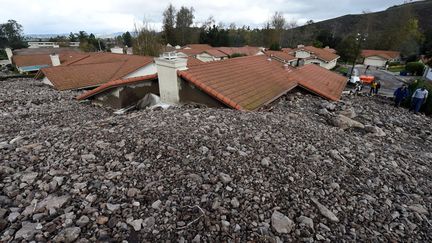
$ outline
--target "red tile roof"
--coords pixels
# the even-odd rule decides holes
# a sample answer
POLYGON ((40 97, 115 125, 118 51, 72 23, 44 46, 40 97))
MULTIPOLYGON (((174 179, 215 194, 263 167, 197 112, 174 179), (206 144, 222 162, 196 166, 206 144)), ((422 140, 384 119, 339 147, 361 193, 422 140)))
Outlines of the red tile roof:
MULTIPOLYGON (((35 66, 49 65, 50 67, 52 64, 52 60, 51 62, 50 54, 22 54, 18 55, 13 55, 12 58, 13 63, 18 67, 35 66)), ((57 53, 59 54, 60 62, 66 62, 83 56, 83 54, 79 52, 60 52, 62 53, 57 53)))
POLYGON ((367 58, 365 57, 375 56, 379 56, 383 58, 388 60, 393 59, 394 59, 400 56, 400 52, 394 51, 375 50, 362 50, 361 56, 367 58))
POLYGON ((194 57, 188 57, 187 60, 188 58, 187 63, 187 67, 191 67, 197 65, 199 65, 205 63, 200 60, 194 57))
POLYGON ((274 57, 279 60, 282 61, 289 61, 296 60, 297 58, 285 52, 281 51, 269 51, 271 50, 267 51, 266 50, 265 54, 270 57, 274 57))
POLYGON ((83 100, 110 89, 117 87, 133 84, 138 83, 144 81, 156 80, 157 78, 157 74, 153 74, 153 75, 142 76, 133 78, 114 80, 106 83, 90 91, 84 93, 77 97, 75 98, 78 100, 83 100))
POLYGON ((333 53, 328 50, 320 49, 322 48, 317 48, 313 46, 307 46, 303 47, 297 48, 291 51, 293 53, 297 51, 305 51, 311 53, 312 56, 316 56, 319 59, 329 62, 338 58, 339 58, 339 56, 333 53))
POLYGON ((192 67, 187 70, 179 72, 179 76, 195 85, 206 93, 230 107, 240 110, 255 110, 264 105, 270 103, 296 86, 298 84, 290 78, 287 71, 285 71, 279 63, 274 61, 269 61, 266 56, 254 56, 252 57, 242 57, 216 62, 209 62, 198 66, 192 67))
POLYGON ((207 44, 190 44, 186 45, 183 49, 189 47, 187 48, 195 49, 203 51, 208 49, 212 49, 213 47, 207 44))
POLYGON ((182 50, 177 50, 177 52, 183 53, 187 56, 189 57, 191 56, 195 56, 203 52, 203 50, 199 49, 180 49, 182 50))
POLYGON ((282 48, 282 51, 285 52, 289 53, 290 52, 294 49, 291 48, 282 48))
POLYGON ((60 54, 61 53, 67 52, 82 53, 78 48, 68 47, 61 47, 59 48, 31 48, 17 49, 13 50, 13 55, 31 55, 46 54, 48 55, 54 53, 60 54))
POLYGON ((214 57, 220 58, 227 57, 227 54, 224 53, 220 51, 215 48, 214 49, 210 49, 203 51, 206 53, 214 57))
POLYGON ((334 49, 329 47, 326 47, 322 49, 330 52, 335 54, 338 52, 334 49))
POLYGON ((296 70, 290 73, 290 76, 299 83, 300 86, 310 91, 319 95, 327 98, 331 100, 339 100, 347 81, 346 78, 340 75, 326 69, 317 65, 311 64, 299 68, 296 70))
POLYGON ((144 56, 128 55, 108 53, 90 53, 85 56, 65 63, 59 66, 46 68, 41 69, 36 76, 37 79, 45 76, 49 79, 56 89, 61 90, 79 89, 98 86, 109 81, 120 79, 129 74, 153 62, 153 58, 144 56))
POLYGON ((258 54, 261 50, 260 48, 256 47, 249 46, 246 46, 242 47, 220 47, 214 48, 221 52, 225 53, 226 55, 230 56, 234 54, 243 54, 249 56, 253 56, 258 54))

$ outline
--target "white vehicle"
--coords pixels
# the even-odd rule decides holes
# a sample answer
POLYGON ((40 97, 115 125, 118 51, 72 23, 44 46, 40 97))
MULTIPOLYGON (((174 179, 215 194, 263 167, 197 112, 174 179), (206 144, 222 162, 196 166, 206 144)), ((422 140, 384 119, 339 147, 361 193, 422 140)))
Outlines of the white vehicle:
POLYGON ((354 84, 361 82, 360 81, 360 77, 356 76, 350 76, 352 77, 348 79, 348 82, 354 84))

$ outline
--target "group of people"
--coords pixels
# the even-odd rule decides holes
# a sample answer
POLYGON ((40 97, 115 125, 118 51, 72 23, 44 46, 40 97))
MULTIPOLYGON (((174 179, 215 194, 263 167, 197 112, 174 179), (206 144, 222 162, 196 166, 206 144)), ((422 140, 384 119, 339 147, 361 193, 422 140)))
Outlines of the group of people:
POLYGON ((373 81, 372 82, 370 87, 370 91, 369 94, 371 95, 376 94, 374 95, 378 94, 379 90, 381 87, 381 82, 379 81, 376 82, 375 80, 373 81))
MULTIPOLYGON (((415 113, 419 112, 423 104, 425 104, 427 100, 428 96, 428 90, 424 86, 420 88, 419 88, 412 94, 411 98, 411 102, 410 111, 414 111, 414 113, 415 113)), ((397 89, 394 93, 394 99, 396 108, 397 107, 399 107, 403 101, 410 97, 410 93, 406 84, 403 84, 402 86, 397 89)))

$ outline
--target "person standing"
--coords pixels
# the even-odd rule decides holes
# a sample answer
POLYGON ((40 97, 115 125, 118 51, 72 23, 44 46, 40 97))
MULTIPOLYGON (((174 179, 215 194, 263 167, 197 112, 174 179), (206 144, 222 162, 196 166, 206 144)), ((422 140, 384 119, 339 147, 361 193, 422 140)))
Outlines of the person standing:
POLYGON ((370 87, 370 91, 369 94, 372 95, 376 92, 375 91, 377 83, 374 81, 373 80, 370 87))
POLYGON ((378 94, 379 90, 381 87, 381 83, 379 80, 376 84, 375 90, 375 94, 378 94))
POLYGON ((395 90, 394 95, 395 106, 397 107, 401 107, 400 106, 404 99, 405 99, 409 96, 409 92, 407 87, 405 84, 395 90))
POLYGON ((427 98, 428 96, 428 92, 425 87, 424 85, 423 87, 418 89, 413 93, 411 102, 411 106, 410 111, 414 110, 414 114, 415 113, 419 112, 420 109, 423 104, 426 103, 427 98))

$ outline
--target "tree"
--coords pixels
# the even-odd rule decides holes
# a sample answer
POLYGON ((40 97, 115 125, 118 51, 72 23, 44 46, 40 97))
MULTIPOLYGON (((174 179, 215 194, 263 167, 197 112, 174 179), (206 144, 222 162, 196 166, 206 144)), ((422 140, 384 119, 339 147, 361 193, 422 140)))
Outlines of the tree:
POLYGON ((132 40, 132 36, 128 30, 127 32, 122 35, 123 43, 121 43, 125 46, 131 47, 133 45, 132 40))
POLYGON ((159 37, 156 32, 156 31, 150 28, 148 24, 144 22, 142 27, 137 27, 135 24, 135 36, 136 36, 133 41, 133 53, 137 55, 152 56, 159 56, 162 51, 162 46, 159 37))
POLYGON ((275 36, 273 42, 273 43, 277 42, 279 45, 280 46, 282 42, 282 37, 284 29, 285 29, 286 23, 287 22, 282 13, 276 11, 272 17, 270 22, 275 31, 275 36))
POLYGON ((0 48, 2 48, 9 47, 13 49, 17 49, 27 47, 26 43, 24 42, 22 25, 20 25, 17 21, 13 20, 8 20, 6 23, 0 24, 0 48))
POLYGON ((336 47, 336 49, 342 60, 347 61, 345 62, 350 62, 356 59, 360 53, 360 47, 358 42, 355 36, 351 35, 347 37, 336 47))
POLYGON ((176 37, 175 31, 176 19, 175 21, 176 15, 176 10, 172 4, 171 3, 163 13, 163 29, 165 42, 170 44, 172 45, 176 45, 176 41, 175 37, 176 37))
POLYGON ((194 15, 193 13, 194 11, 193 7, 189 8, 182 6, 176 15, 176 28, 178 32, 179 38, 177 39, 178 44, 183 45, 190 43, 190 35, 188 35, 190 31, 190 27, 193 23, 194 15))
POLYGON ((76 42, 78 39, 76 35, 77 34, 75 34, 71 32, 70 31, 69 37, 68 37, 70 42, 76 42))

